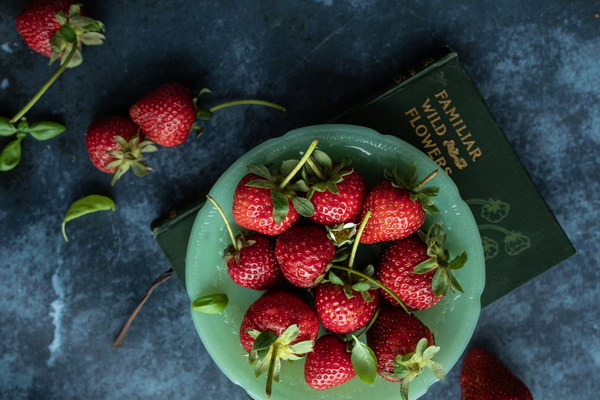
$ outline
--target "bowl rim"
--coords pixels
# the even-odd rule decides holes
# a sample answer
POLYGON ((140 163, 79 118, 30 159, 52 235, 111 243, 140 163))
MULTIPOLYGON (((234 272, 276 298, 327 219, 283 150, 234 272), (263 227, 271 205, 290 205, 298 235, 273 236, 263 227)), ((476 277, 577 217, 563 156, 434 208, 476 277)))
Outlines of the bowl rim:
MULTIPOLYGON (((394 135, 384 134, 368 127, 346 124, 314 124, 293 129, 280 136, 270 138, 258 144, 246 152, 230 165, 219 177, 211 187, 208 193, 211 194, 216 187, 236 173, 240 167, 245 168, 248 162, 241 162, 247 154, 259 152, 284 140, 313 131, 333 131, 356 132, 371 135, 375 134, 382 137, 383 141, 400 143, 425 162, 437 166, 426 154, 415 146, 394 135)), ((462 198, 459 190, 455 183, 440 167, 441 174, 447 179, 446 183, 454 193, 457 203, 464 212, 463 217, 469 219, 470 234, 477 238, 478 255, 469 253, 469 259, 474 258, 481 265, 480 278, 476 285, 477 290, 472 293, 475 308, 470 315, 469 319, 463 322, 469 326, 467 337, 451 363, 445 366, 448 371, 453 367, 464 352, 474 333, 481 310, 481 297, 485 284, 485 265, 483 249, 479 232, 475 219, 469 207, 462 198)), ((193 280, 189 278, 195 245, 193 239, 201 228, 200 217, 204 204, 198 212, 193 224, 189 239, 186 255, 185 271, 186 281, 186 291, 191 301, 193 301, 193 288, 190 287, 193 280)), ((206 350, 221 372, 233 383, 242 387, 246 390, 219 360, 216 350, 205 345, 206 350)), ((202 331, 193 318, 194 311, 190 310, 196 332, 204 344, 206 344, 202 331)), ((411 393, 411 398, 417 398, 423 395, 437 379, 428 384, 421 393, 411 393)), ((247 392, 251 397, 255 398, 251 393, 247 392)))

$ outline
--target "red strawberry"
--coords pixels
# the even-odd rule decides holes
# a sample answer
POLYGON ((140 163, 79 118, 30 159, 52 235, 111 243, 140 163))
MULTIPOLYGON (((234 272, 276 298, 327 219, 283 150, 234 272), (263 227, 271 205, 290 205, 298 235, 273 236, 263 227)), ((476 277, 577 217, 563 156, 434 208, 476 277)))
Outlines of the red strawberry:
POLYGON ((252 289, 259 290, 265 290, 273 288, 282 283, 284 279, 274 254, 274 243, 271 238, 258 234, 254 234, 239 240, 240 248, 236 255, 226 251, 228 259, 227 264, 228 273, 234 282, 241 286, 252 289))
POLYGON ((323 277, 329 264, 333 259, 336 251, 335 247, 328 238, 327 233, 324 228, 314 225, 302 226, 296 225, 287 230, 277 238, 275 249, 275 255, 282 271, 285 277, 289 282, 298 287, 309 288, 315 286, 323 277))
POLYGON ((167 147, 173 147, 182 144, 188 136, 197 117, 192 92, 189 88, 179 83, 167 83, 156 88, 133 105, 129 112, 132 120, 141 127, 145 135, 157 144, 167 147))
POLYGON ((310 168, 305 167, 305 173, 311 184, 311 190, 308 196, 315 208, 315 214, 309 219, 314 223, 329 226, 347 223, 356 223, 361 211, 366 192, 366 184, 364 178, 356 171, 348 167, 351 163, 347 158, 337 165, 333 165, 331 160, 323 151, 315 150, 315 156, 307 163, 310 168), (316 176, 308 178, 312 173, 316 176))
MULTIPOLYGON (((390 244, 380 259, 377 276, 381 283, 391 290, 410 308, 414 310, 423 310, 431 307, 438 303, 449 289, 463 291, 460 285, 453 276, 452 271, 463 267, 467 260, 467 254, 463 253, 449 262, 448 251, 443 248, 445 235, 439 224, 435 224, 430 227, 427 234, 414 234, 408 237, 390 244)), ((388 292, 380 291, 385 299, 394 305, 399 305, 388 292)))
POLYGON ((460 377, 461 396, 461 400, 533 400, 532 394, 525 384, 506 367, 496 356, 482 348, 476 347, 469 351, 464 361, 460 377))
POLYGON ((314 345, 314 350, 307 354, 305 364, 305 382, 312 388, 318 390, 322 390, 341 385, 347 382, 356 376, 351 360, 351 354, 347 349, 347 343, 333 335, 326 335, 319 338, 314 345))
POLYGON ((308 192, 308 187, 302 179, 291 184, 291 181, 314 150, 319 140, 315 138, 300 160, 285 160, 278 171, 270 170, 265 166, 260 164, 251 164, 247 166, 250 174, 244 176, 238 184, 235 190, 232 208, 234 220, 243 228, 268 235, 276 235, 285 231, 297 221, 300 215, 310 218, 314 213, 314 207, 310 201, 299 195, 299 192, 308 192))
POLYGON ((149 141, 140 141, 141 136, 137 134, 138 128, 128 118, 114 115, 97 118, 88 128, 86 132, 86 146, 92 163, 101 171, 114 174, 113 183, 117 180, 130 168, 139 176, 144 176, 149 168, 144 164, 143 153, 158 150, 149 141))
POLYGON ((442 366, 430 359, 439 351, 439 347, 435 346, 433 333, 416 316, 407 313, 402 309, 382 304, 379 315, 367 333, 367 342, 377 357, 377 367, 379 375, 388 381, 397 382, 402 381, 401 392, 403 398, 408 399, 408 383, 421 373, 424 368, 430 369, 438 379, 444 379, 445 375, 442 366))
POLYGON ((379 303, 379 295, 377 290, 368 290, 368 298, 363 297, 362 293, 351 288, 347 288, 343 285, 326 282, 321 284, 316 288, 314 302, 316 311, 319 319, 325 328, 332 332, 340 334, 345 334, 356 331, 361 328, 367 325, 373 316, 379 303))
POLYGON ((100 32, 104 30, 104 25, 99 21, 94 20, 86 16, 80 4, 74 4, 74 0, 32 0, 26 5, 21 14, 17 16, 16 21, 17 30, 31 49, 51 59, 62 58, 66 53, 75 52, 69 64, 70 68, 77 65, 81 62, 81 44, 92 45, 102 44, 104 37, 100 32))
POLYGON ((292 292, 279 289, 274 289, 266 293, 251 305, 245 314, 240 327, 240 340, 244 349, 249 352, 249 360, 251 364, 255 364, 255 372, 258 376, 268 369, 267 385, 266 394, 270 397, 272 380, 278 381, 278 375, 280 368, 280 360, 297 360, 302 355, 312 351, 319 329, 317 316, 307 303, 298 295, 292 292), (271 365, 272 361, 276 365, 271 365))
POLYGON ((363 206, 362 219, 367 210, 372 210, 372 215, 361 238, 361 243, 373 243, 385 241, 391 241, 401 239, 417 231, 424 222, 426 214, 438 211, 430 198, 438 193, 438 187, 422 187, 434 176, 437 171, 431 174, 421 182, 417 182, 417 173, 414 164, 410 171, 411 179, 402 179, 395 170, 391 171, 385 170, 385 176, 387 180, 378 182, 368 194, 363 206))
POLYGON ((231 244, 225 249, 223 258, 226 263, 230 277, 239 285, 248 288, 258 290, 265 290, 273 288, 283 282, 284 279, 275 257, 274 252, 274 242, 268 237, 258 234, 254 234, 246 237, 241 233, 235 236, 224 212, 217 202, 209 195, 206 197, 214 204, 224 221, 231 239, 231 244))
POLYGON ((271 190, 267 188, 249 186, 248 183, 258 180, 262 180, 262 178, 254 174, 248 174, 242 178, 235 189, 233 203, 233 216, 236 223, 246 229, 256 231, 268 235, 277 235, 285 231, 289 228, 299 219, 300 215, 294 207, 291 199, 287 199, 288 213, 278 224, 273 214, 274 209, 271 190))

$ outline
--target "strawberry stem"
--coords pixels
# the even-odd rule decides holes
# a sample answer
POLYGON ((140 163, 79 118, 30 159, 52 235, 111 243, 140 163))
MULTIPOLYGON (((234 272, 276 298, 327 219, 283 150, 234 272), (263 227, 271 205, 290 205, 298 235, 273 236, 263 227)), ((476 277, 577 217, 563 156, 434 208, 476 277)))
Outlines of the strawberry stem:
POLYGON ((439 170, 437 169, 433 171, 418 184, 413 190, 415 192, 419 191, 422 187, 434 178, 437 174, 439 170))
POLYGON ((33 97, 9 122, 14 123, 24 116, 35 104, 62 73, 67 67, 70 63, 71 60, 77 51, 78 48, 76 44, 73 44, 70 51, 67 56, 67 57, 61 65, 48 80, 33 97))
POLYGON ((318 178, 324 181, 328 180, 327 179, 327 178, 323 173, 315 164, 309 157, 306 162, 318 178))
POLYGON ((380 282, 377 280, 363 273, 347 267, 336 265, 332 265, 331 268, 340 270, 345 271, 358 276, 364 279, 380 288, 394 298, 406 312, 410 313, 410 311, 401 299, 392 291, 380 282))
POLYGON ((289 182, 296 174, 302 167, 306 162, 312 153, 315 149, 318 143, 319 139, 315 138, 310 145, 303 156, 298 163, 290 173, 284 179, 279 186, 280 191, 281 189, 282 191, 289 182))
POLYGON ((217 209, 219 213, 224 221, 226 226, 233 246, 236 251, 237 251, 241 250, 238 248, 237 242, 234 235, 231 227, 225 215, 223 210, 215 200, 209 195, 205 196, 210 200, 217 209))
POLYGON ((358 229, 349 258, 349 268, 353 268, 355 257, 359 243, 360 243, 360 239, 368 221, 372 213, 372 210, 367 210, 363 219, 358 229))
POLYGON ((279 345, 277 342, 273 344, 270 362, 268 372, 266 386, 266 396, 270 398, 272 391, 272 386, 274 375, 275 368, 278 356, 279 356, 279 345))
POLYGON ((281 111, 286 111, 285 107, 272 102, 262 100, 252 99, 246 99, 242 100, 237 100, 224 103, 215 106, 208 109, 212 112, 216 111, 220 109, 232 106, 248 104, 260 105, 269 107, 274 108, 281 111))

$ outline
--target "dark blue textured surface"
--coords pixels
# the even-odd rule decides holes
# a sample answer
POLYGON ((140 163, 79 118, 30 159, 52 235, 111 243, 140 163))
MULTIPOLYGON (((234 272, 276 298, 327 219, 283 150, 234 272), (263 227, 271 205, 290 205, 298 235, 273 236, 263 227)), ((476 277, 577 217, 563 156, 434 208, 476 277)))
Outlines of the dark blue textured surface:
MULTIPOLYGON (((483 310, 473 341, 493 351, 530 386, 536 399, 592 399, 600 388, 594 372, 600 367, 599 282, 600 203, 597 153, 600 149, 600 66, 600 19, 593 16, 600 8, 599 1, 337 1, 235 1, 207 2, 135 0, 89 3, 89 13, 107 24, 107 41, 103 46, 85 49, 83 65, 64 74, 28 115, 31 122, 49 118, 65 122, 69 130, 50 142, 24 141, 24 159, 14 171, 0 174, 0 338, 0 397, 15 399, 244 398, 243 390, 228 382, 208 357, 192 326, 185 292, 174 278, 158 289, 138 316, 121 350, 110 348, 116 333, 151 281, 169 266, 150 234, 149 223, 172 208, 201 195, 232 162, 257 143, 300 126, 323 122, 388 84, 390 78, 444 44, 455 48, 529 173, 579 253, 483 310), (287 105, 286 114, 265 108, 247 107, 218 112, 200 140, 188 140, 182 147, 160 151, 149 160, 155 171, 142 180, 130 175, 111 188, 108 176, 95 169, 87 158, 83 133, 94 118, 109 113, 125 114, 131 104, 158 84, 173 80, 214 91, 206 97, 207 106, 238 97, 259 97, 287 105), (117 202, 117 212, 91 214, 68 225, 71 242, 65 243, 60 234, 60 222, 70 203, 90 193, 108 194, 117 202)), ((29 50, 14 29, 14 19, 24 2, 12 0, 3 2, 0 18, 0 115, 12 117, 53 71, 43 57, 29 50)), ((445 382, 434 385, 424 399, 459 399, 459 363, 445 382)))

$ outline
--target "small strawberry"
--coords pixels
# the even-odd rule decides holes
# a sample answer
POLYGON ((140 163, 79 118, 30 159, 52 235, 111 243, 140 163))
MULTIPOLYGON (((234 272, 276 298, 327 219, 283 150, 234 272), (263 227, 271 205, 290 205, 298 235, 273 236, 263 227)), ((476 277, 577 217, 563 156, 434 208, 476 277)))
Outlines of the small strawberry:
POLYGON ((469 351, 464 361, 460 377, 461 399, 464 400, 533 400, 532 393, 522 381, 509 370, 507 366, 494 355, 483 348, 475 347, 469 351))
POLYGON ((318 339, 315 343, 313 352, 307 353, 304 370, 306 383, 312 388, 318 390, 323 390, 344 384, 356 376, 351 360, 351 354, 347 349, 347 343, 334 335, 324 335, 318 339))
POLYGON ((109 173, 113 173, 113 184, 125 173, 131 168, 137 176, 145 176, 149 167, 144 164, 143 153, 157 151, 156 147, 149 141, 141 140, 141 135, 138 134, 138 128, 128 118, 114 115, 97 118, 88 128, 86 132, 86 147, 92 162, 99 170, 109 173))
MULTIPOLYGON (((203 127, 195 125, 197 119, 207 120, 212 118, 214 112, 223 108, 245 104, 252 104, 266 106, 285 111, 282 106, 268 101, 251 99, 231 101, 209 108, 197 108, 197 99, 193 95, 192 90, 180 83, 170 82, 159 86, 137 102, 130 108, 129 113, 133 121, 141 127, 144 134, 156 143, 165 147, 174 147, 182 144, 187 138, 191 130, 197 130, 198 136, 202 131, 203 127)), ((203 89, 199 95, 211 92, 207 89, 203 89)))
POLYGON ((366 192, 366 183, 363 177, 355 170, 349 167, 351 161, 346 158, 337 165, 333 165, 332 161, 327 154, 316 149, 313 156, 307 160, 307 166, 303 172, 311 186, 308 197, 315 207, 315 214, 309 219, 314 223, 331 226, 348 223, 356 223, 360 215, 366 192))
POLYGON ((437 195, 439 189, 435 187, 422 187, 435 176, 437 170, 419 183, 416 165, 412 165, 410 172, 410 179, 402 179, 396 171, 385 170, 385 176, 386 180, 378 182, 367 195, 363 208, 363 216, 367 209, 372 210, 373 214, 366 227, 360 242, 366 244, 387 241, 399 240, 417 231, 424 222, 426 214, 438 211, 430 197, 437 195))
MULTIPOLYGON (((462 294, 463 290, 451 271, 464 267, 468 255, 464 252, 450 261, 448 250, 444 249, 445 234, 440 224, 433 224, 426 234, 420 231, 396 242, 391 243, 382 256, 379 262, 379 267, 376 275, 383 285, 392 290, 411 310, 422 310, 432 307, 440 301, 449 289, 458 291, 462 294)), ((383 297, 393 305, 397 305, 396 300, 388 293, 382 290, 383 297)))
POLYGON ((251 289, 260 290, 267 290, 275 287, 282 283, 284 279, 274 254, 274 241, 269 237, 259 234, 254 234, 247 236, 241 234, 234 236, 232 229, 222 209, 210 195, 206 197, 214 204, 224 221, 232 242, 224 251, 224 259, 226 263, 228 273, 234 282, 241 286, 251 289))
POLYGON ((327 267, 334 258, 336 251, 335 247, 328 238, 327 233, 324 228, 314 225, 303 226, 297 225, 292 227, 280 235, 277 239, 275 249, 275 255, 285 278, 294 285, 299 287, 308 288, 312 287, 319 283, 323 278, 326 271, 327 267))
POLYGON ((269 398, 271 392, 273 379, 278 382, 281 365, 281 360, 296 360, 313 349, 319 330, 319 323, 316 315, 307 303, 298 295, 293 292, 275 289, 267 292, 252 304, 246 312, 240 327, 240 339, 242 346, 249 354, 249 362, 255 365, 255 373, 257 377, 268 370, 266 393, 269 398))
POLYGON ((401 392, 403 399, 408 400, 408 384, 426 368, 432 371, 438 379, 443 380, 445 376, 442 366, 430 359, 441 349, 434 345, 434 337, 431 331, 417 317, 398 308, 382 304, 379 315, 367 333, 367 342, 377 357, 377 367, 379 375, 388 381, 397 382, 401 381, 401 392))
POLYGON ((196 108, 194 104, 193 93, 189 88, 179 83, 166 83, 156 88, 133 105, 130 109, 129 113, 132 120, 141 127, 145 135, 157 144, 166 147, 173 147, 182 144, 188 136, 196 120, 196 108))
POLYGON ((314 139, 301 160, 288 160, 283 162, 279 171, 273 171, 260 164, 252 164, 247 166, 250 173, 244 176, 237 185, 234 194, 232 209, 234 219, 237 224, 246 229, 268 235, 277 235, 287 230, 299 219, 300 215, 307 217, 313 216, 314 208, 310 201, 299 195, 299 192, 305 192, 309 189, 303 180, 299 180, 294 183, 290 183, 317 145, 318 139, 314 139))
POLYGON ((21 14, 16 17, 16 24, 17 30, 31 49, 49 58, 53 61, 57 59, 67 62, 70 68, 78 65, 82 62, 81 51, 82 45, 101 45, 105 36, 99 32, 104 31, 104 26, 101 22, 85 16, 82 6, 72 0, 33 0, 26 4, 21 14))

